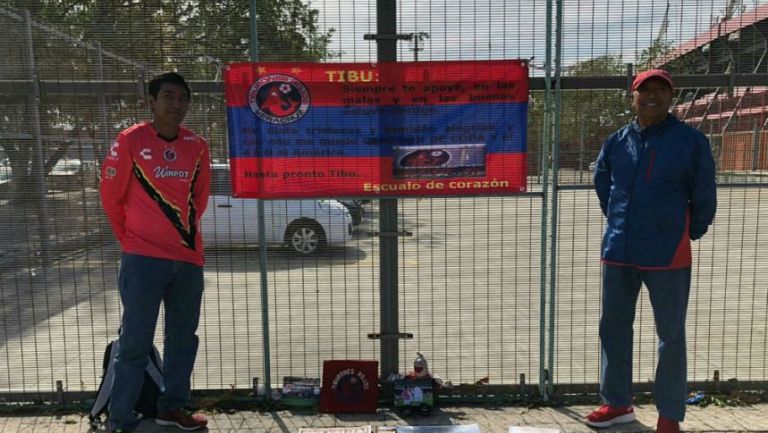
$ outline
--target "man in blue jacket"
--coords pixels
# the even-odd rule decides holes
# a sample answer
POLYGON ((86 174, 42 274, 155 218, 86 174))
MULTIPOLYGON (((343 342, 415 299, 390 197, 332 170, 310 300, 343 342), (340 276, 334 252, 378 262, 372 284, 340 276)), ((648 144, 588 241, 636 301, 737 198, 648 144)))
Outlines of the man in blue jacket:
POLYGON ((716 211, 715 167, 709 142, 703 134, 681 122, 668 112, 672 101, 673 85, 670 75, 663 70, 653 69, 636 75, 632 85, 633 104, 636 114, 635 120, 610 136, 605 142, 596 163, 594 181, 603 214, 607 217, 607 228, 603 239, 601 255, 603 266, 602 307, 599 332, 602 349, 600 392, 605 404, 586 417, 585 422, 595 428, 634 421, 632 386, 633 325, 639 290, 644 283, 650 296, 659 341, 654 396, 659 415, 656 433, 677 433, 684 417, 687 388, 685 322, 691 279, 691 241, 702 237, 712 222, 716 211))

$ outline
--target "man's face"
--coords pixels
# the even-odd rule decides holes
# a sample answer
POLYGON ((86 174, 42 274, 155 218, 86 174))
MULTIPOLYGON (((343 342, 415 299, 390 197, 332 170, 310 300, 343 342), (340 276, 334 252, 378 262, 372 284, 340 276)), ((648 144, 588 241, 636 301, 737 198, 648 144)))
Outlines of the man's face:
POLYGON ((190 99, 184 87, 169 83, 163 83, 156 97, 149 96, 150 106, 154 115, 154 120, 160 123, 177 126, 181 124, 189 108, 190 99))
POLYGON ((633 103, 640 125, 645 127, 663 122, 666 118, 670 106, 672 101, 672 90, 666 82, 660 78, 651 78, 647 80, 633 92, 633 103))

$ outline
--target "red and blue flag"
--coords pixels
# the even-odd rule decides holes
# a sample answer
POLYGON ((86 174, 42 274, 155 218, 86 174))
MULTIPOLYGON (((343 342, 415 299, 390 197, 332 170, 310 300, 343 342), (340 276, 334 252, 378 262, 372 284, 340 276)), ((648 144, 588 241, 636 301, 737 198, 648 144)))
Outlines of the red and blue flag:
POLYGON ((528 68, 523 60, 481 61, 369 63, 238 63, 229 65, 224 70, 233 189, 235 196, 266 199, 324 197, 483 195, 518 193, 526 191, 526 136, 528 89, 528 68))

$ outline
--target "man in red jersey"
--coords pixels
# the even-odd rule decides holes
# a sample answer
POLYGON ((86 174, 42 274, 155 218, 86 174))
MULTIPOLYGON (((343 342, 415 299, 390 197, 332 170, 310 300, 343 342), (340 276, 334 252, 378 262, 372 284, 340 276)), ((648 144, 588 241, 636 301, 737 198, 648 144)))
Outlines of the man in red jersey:
POLYGON ((115 362, 115 374, 109 406, 110 428, 115 432, 129 432, 140 423, 133 410, 141 389, 145 370, 153 342, 160 305, 164 302, 165 322, 163 368, 165 388, 158 402, 157 424, 176 427, 188 431, 204 428, 208 422, 202 416, 189 414, 183 410, 190 397, 190 379, 199 343, 196 331, 198 325, 203 289, 203 271, 204 257, 202 239, 199 229, 201 217, 206 208, 210 187, 210 166, 208 145, 204 139, 181 126, 190 104, 190 88, 182 76, 176 73, 164 73, 149 82, 149 103, 154 119, 134 125, 121 132, 109 150, 102 167, 101 190, 102 205, 123 251, 118 284, 123 310, 118 352, 115 362))

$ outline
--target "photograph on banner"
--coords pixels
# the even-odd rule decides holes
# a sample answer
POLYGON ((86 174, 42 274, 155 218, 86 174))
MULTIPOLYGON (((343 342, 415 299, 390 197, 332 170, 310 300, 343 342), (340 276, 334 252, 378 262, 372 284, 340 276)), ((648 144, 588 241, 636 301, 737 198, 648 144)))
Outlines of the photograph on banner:
POLYGON ((233 192, 237 198, 279 198, 481 195, 512 194, 526 192, 526 134, 528 107, 528 65, 522 60, 360 63, 315 63, 249 62, 226 65, 224 73, 233 192))

